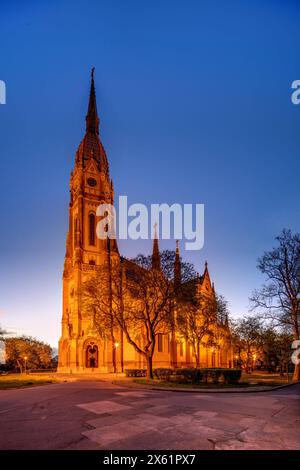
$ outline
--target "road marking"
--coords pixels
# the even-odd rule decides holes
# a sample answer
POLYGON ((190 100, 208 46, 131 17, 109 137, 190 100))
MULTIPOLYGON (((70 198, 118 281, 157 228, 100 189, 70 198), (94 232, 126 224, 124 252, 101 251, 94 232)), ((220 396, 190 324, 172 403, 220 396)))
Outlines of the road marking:
POLYGON ((82 404, 78 404, 77 406, 86 410, 94 413, 97 414, 109 413, 116 412, 124 410, 127 410, 131 408, 130 406, 124 405, 111 401, 98 401, 89 403, 82 404))

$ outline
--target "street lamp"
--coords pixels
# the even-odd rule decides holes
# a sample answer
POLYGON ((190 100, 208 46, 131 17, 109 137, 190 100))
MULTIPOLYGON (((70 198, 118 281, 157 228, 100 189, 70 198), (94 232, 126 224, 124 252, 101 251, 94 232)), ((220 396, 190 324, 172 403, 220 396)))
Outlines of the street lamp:
POLYGON ((238 367, 238 354, 236 354, 235 357, 236 363, 236 367, 238 367))
POLYGON ((253 371, 255 369, 256 359, 256 354, 253 354, 253 371))
POLYGON ((119 346, 119 342, 115 342, 114 344, 115 350, 115 371, 117 377, 117 350, 119 346))
POLYGON ((215 347, 213 347, 212 346, 211 351, 212 366, 214 369, 215 365, 215 347))
POLYGON ((27 356, 24 357, 25 365, 25 375, 27 372, 27 356))

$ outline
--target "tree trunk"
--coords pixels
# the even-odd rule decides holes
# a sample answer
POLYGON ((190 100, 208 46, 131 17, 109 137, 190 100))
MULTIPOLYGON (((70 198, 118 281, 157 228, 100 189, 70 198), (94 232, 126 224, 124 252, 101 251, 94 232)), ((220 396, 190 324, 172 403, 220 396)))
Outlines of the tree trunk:
POLYGON ((147 355, 147 378, 148 380, 152 380, 153 378, 153 368, 152 359, 152 355, 147 355))
POLYGON ((296 364, 295 363, 295 367, 294 369, 292 381, 295 382, 296 382, 300 381, 300 363, 296 364))
POLYGON ((200 368, 200 346, 198 341, 197 346, 197 350, 195 355, 196 361, 196 367, 199 368, 200 368))

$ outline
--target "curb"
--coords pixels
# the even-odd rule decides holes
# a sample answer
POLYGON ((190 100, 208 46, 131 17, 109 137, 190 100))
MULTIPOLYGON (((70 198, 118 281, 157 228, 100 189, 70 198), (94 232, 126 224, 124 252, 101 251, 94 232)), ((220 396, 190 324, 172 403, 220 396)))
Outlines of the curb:
MULTIPOLYGON (((180 393, 184 392, 185 393, 260 393, 269 392, 297 385, 300 385, 300 382, 285 384, 273 387, 267 387, 259 389, 255 389, 254 386, 252 390, 251 387, 245 389, 239 389, 237 388, 220 390, 222 389, 197 389, 193 388, 189 389, 186 388, 158 387, 143 384, 130 386, 127 382, 127 384, 123 384, 119 381, 112 381, 111 384, 122 386, 126 388, 144 389, 147 390, 162 391, 180 393)), ((136 384, 133 382, 129 383, 132 384, 136 384)))

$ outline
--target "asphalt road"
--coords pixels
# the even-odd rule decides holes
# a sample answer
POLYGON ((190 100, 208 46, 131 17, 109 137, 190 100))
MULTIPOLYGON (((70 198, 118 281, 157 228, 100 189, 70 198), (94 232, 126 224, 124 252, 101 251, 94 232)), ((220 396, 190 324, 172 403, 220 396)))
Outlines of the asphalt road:
POLYGON ((300 449, 300 384, 271 392, 257 393, 188 393, 130 389, 105 382, 74 382, 23 389, 0 391, 0 449, 103 449, 107 450, 130 449, 300 449))

